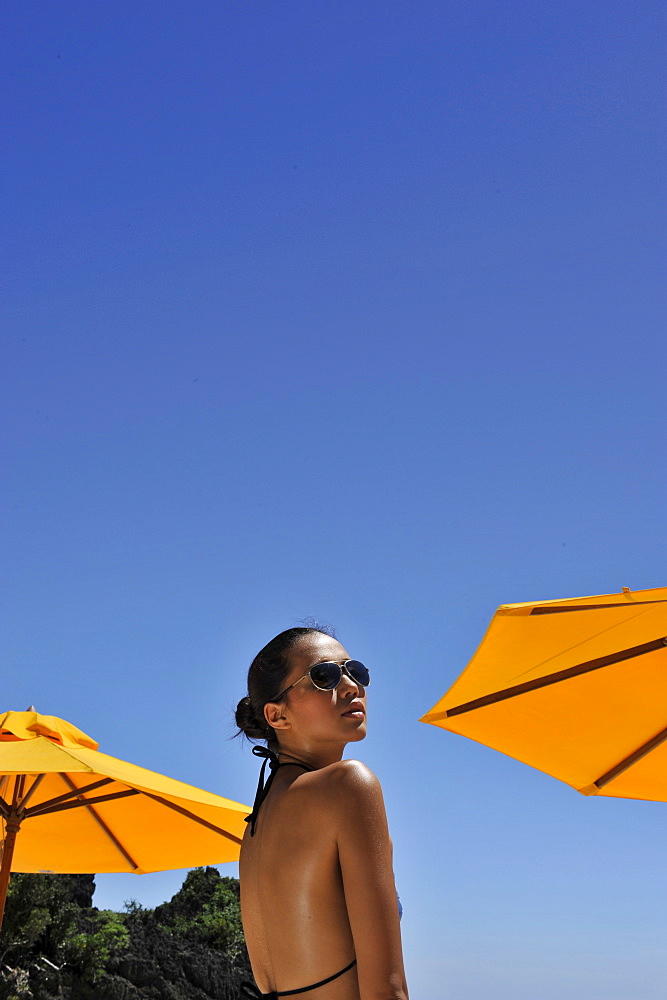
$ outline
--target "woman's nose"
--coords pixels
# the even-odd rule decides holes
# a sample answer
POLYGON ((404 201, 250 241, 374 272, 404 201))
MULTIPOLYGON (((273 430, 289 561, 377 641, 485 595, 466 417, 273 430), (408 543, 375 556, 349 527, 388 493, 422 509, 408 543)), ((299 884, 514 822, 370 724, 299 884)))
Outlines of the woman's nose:
POLYGON ((361 694, 362 686, 353 679, 346 666, 342 664, 342 675, 339 687, 343 687, 343 683, 349 688, 353 690, 358 694, 361 694))

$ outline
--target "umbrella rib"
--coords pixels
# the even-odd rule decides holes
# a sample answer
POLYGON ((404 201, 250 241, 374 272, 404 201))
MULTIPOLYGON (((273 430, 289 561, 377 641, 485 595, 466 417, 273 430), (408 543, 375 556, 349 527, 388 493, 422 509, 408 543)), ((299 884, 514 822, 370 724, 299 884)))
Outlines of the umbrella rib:
POLYGON ((644 744, 596 780, 593 784, 600 789, 609 783, 667 740, 667 727, 644 744))
POLYGON ((11 805, 2 797, 6 784, 8 787, 10 775, 5 773, 0 779, 0 816, 7 819, 9 816, 11 805))
POLYGON ((19 812, 24 815, 27 804, 45 777, 46 775, 43 773, 38 775, 28 791, 23 797, 19 806, 19 812))
MULTIPOLYGON (((78 801, 69 801, 45 808, 41 804, 26 811, 25 816, 31 818, 46 814, 51 814, 60 811, 87 806, 139 794, 139 790, 131 788, 122 791, 110 793, 90 799, 83 799, 81 796, 78 801)), ((79 794, 77 789, 73 794, 79 794)))
POLYGON ((617 609, 621 607, 625 608, 634 606, 661 603, 666 603, 663 601, 632 601, 625 604, 604 604, 569 606, 557 607, 559 606, 547 607, 538 606, 531 609, 530 616, 537 615, 557 614, 581 611, 605 609, 617 609))
MULTIPOLYGON (((103 786, 112 783, 112 778, 107 777, 81 787, 74 792, 70 791, 40 803, 39 805, 29 812, 34 815, 36 810, 45 811, 49 811, 52 805, 56 805, 70 799, 74 796, 103 786)), ((61 772, 60 777, 67 783, 66 775, 61 772)))
POLYGON ((468 712, 489 705, 596 670, 609 665, 665 648, 666 642, 664 637, 578 664, 572 667, 504 689, 459 705, 430 717, 428 721, 435 721, 439 718, 447 718, 468 712))
POLYGON ((227 838, 237 845, 241 845, 241 839, 207 821, 186 809, 162 797, 144 790, 143 794, 169 808, 178 812, 186 817, 227 838))
MULTIPOLYGON (((121 843, 89 801, 84 800, 80 803, 87 807, 91 815, 109 839, 135 871, 139 868, 138 864, 121 843)), ((64 779, 70 787, 74 793, 80 794, 79 790, 67 775, 63 775, 64 779)), ((130 791, 137 791, 133 789, 130 791)))

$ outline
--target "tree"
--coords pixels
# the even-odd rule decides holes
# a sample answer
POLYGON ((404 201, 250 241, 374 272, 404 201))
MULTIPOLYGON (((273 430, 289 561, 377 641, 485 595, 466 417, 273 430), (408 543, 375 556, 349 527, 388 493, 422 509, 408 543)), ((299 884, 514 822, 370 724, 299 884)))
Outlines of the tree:
POLYGON ((179 892, 168 902, 156 908, 154 917, 158 923, 170 928, 175 933, 199 942, 218 951, 227 953, 232 960, 246 952, 240 910, 239 885, 236 879, 221 876, 215 867, 196 868, 189 872, 179 892))
POLYGON ((0 935, 0 964, 4 967, 0 985, 0 1000, 45 996, 64 979, 78 979, 93 983, 99 979, 111 955, 126 948, 129 942, 129 934, 121 914, 93 909, 94 876, 86 875, 15 874, 11 879, 3 925, 0 935))

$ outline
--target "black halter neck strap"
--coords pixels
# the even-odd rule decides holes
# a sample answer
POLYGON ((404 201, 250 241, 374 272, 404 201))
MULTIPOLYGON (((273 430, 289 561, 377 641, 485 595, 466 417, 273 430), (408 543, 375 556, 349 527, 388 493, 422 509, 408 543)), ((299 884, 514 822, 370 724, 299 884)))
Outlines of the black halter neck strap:
POLYGON ((263 762, 260 772, 258 784, 251 814, 245 818, 245 822, 250 823, 251 836, 254 836, 259 809, 269 793, 273 780, 279 768, 287 766, 298 766, 307 771, 312 770, 309 766, 298 761, 280 762, 276 753, 267 747, 255 745, 252 751, 255 756, 263 758, 263 762), (265 783, 265 772, 268 763, 271 773, 265 783))

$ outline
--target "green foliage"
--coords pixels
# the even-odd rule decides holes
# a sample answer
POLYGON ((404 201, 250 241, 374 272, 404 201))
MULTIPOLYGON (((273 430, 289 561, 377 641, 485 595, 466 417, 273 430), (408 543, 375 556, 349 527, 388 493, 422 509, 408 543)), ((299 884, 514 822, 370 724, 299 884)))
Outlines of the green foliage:
POLYGON ((11 879, 3 928, 0 932, 0 1000, 125 1000, 126 995, 153 1000, 164 993, 176 1000, 199 1000, 214 996, 220 1000, 237 996, 239 980, 251 977, 241 924, 238 881, 220 876, 214 867, 191 870, 178 894, 154 911, 129 900, 123 913, 92 908, 94 877, 87 875, 15 874, 11 879))
POLYGON ((241 918, 238 880, 222 877, 215 868, 205 867, 189 872, 182 887, 169 903, 164 904, 155 910, 155 917, 157 922, 170 928, 173 933, 199 942, 213 949, 226 953, 233 959, 244 952, 245 946, 241 918))
POLYGON ((142 913, 150 912, 134 899, 124 900, 124 910, 128 915, 133 916, 142 913))
POLYGON ((130 935, 125 923, 124 915, 108 910, 95 912, 87 918, 85 931, 70 936, 67 942, 66 962, 87 982, 96 982, 102 974, 112 954, 126 950, 130 941, 130 935))
POLYGON ((36 951, 54 963, 61 964, 70 939, 76 934, 78 920, 82 906, 90 906, 94 885, 94 876, 26 874, 14 874, 10 881, 4 920, 0 936, 0 961, 20 962, 36 951))
POLYGON ((11 877, 3 926, 0 935, 0 960, 4 967, 0 982, 0 998, 21 1000, 45 995, 51 980, 57 981, 61 972, 93 984, 99 979, 111 955, 123 951, 129 943, 129 934, 124 922, 125 916, 111 911, 98 911, 90 906, 94 887, 93 876, 15 874, 11 877))

